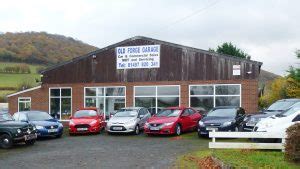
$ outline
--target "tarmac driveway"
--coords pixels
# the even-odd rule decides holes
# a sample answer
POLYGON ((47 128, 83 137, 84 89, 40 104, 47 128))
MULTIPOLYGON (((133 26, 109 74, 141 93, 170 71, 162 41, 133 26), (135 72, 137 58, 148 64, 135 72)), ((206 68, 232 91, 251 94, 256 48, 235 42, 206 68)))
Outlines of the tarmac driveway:
POLYGON ((195 150, 207 148, 209 139, 198 139, 197 135, 194 131, 193 133, 187 133, 180 137, 168 137, 156 136, 148 137, 143 134, 138 136, 130 135, 107 135, 105 132, 98 135, 82 136, 76 136, 72 137, 68 136, 64 136, 59 139, 48 139, 39 141, 33 146, 19 145, 11 149, 7 150, 0 149, 0 168, 10 169, 9 168, 15 169, 18 168, 27 169, 40 168, 38 169, 63 168, 145 168, 170 168, 179 155, 195 150))

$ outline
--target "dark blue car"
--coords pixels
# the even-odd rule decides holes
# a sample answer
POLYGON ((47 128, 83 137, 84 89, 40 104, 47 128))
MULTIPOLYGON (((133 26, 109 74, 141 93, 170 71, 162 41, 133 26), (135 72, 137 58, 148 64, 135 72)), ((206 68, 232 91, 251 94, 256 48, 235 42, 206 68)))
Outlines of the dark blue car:
POLYGON ((40 111, 21 111, 23 112, 18 112, 13 115, 14 119, 17 121, 27 122, 28 123, 33 124, 36 126, 37 132, 37 136, 40 137, 55 137, 59 138, 62 136, 63 132, 63 125, 56 119, 55 119, 46 112, 40 111))
POLYGON ((244 109, 240 107, 230 106, 224 106, 222 107, 216 107, 209 111, 205 116, 205 117, 200 120, 198 126, 198 133, 199 137, 202 136, 208 136, 209 132, 210 131, 214 129, 214 130, 219 131, 236 131, 240 130, 240 125, 243 120, 245 116, 245 111, 244 109))

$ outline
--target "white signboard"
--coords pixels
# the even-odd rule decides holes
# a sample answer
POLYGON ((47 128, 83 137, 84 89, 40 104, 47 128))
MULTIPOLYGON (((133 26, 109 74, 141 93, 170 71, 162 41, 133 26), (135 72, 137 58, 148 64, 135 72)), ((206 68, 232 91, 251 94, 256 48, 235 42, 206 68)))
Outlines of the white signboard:
POLYGON ((240 71, 241 73, 240 69, 240 65, 233 65, 233 75, 240 75, 241 74, 240 71))
POLYGON ((117 69, 126 69, 147 68, 159 68, 160 66, 160 45, 146 45, 144 46, 135 46, 117 47, 116 50, 116 65, 117 69))

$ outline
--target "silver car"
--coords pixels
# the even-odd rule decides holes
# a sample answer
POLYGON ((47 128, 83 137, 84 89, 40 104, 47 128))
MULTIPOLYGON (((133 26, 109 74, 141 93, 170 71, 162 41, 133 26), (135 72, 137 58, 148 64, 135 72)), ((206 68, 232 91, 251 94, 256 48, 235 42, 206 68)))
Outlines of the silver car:
POLYGON ((147 119, 151 117, 151 115, 147 109, 142 107, 126 107, 128 108, 123 108, 118 111, 115 115, 111 117, 107 123, 106 130, 109 133, 133 133, 137 135, 139 134, 147 120, 147 119))

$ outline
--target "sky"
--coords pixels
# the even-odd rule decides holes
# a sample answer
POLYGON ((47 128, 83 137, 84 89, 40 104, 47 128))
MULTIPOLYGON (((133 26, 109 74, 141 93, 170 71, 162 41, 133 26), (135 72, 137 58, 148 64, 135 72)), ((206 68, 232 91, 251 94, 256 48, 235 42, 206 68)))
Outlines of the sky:
POLYGON ((231 42, 250 55, 252 60, 263 62, 262 69, 281 75, 285 75, 290 65, 299 66, 300 61, 296 61, 295 50, 300 48, 300 12, 299 8, 300 4, 299 0, 224 0, 111 0, 0 0, 0 32, 10 32, 43 31, 54 34, 59 34, 72 37, 94 46, 101 48, 135 36, 143 36, 193 47, 206 50, 210 48, 214 48, 224 42, 231 42))

